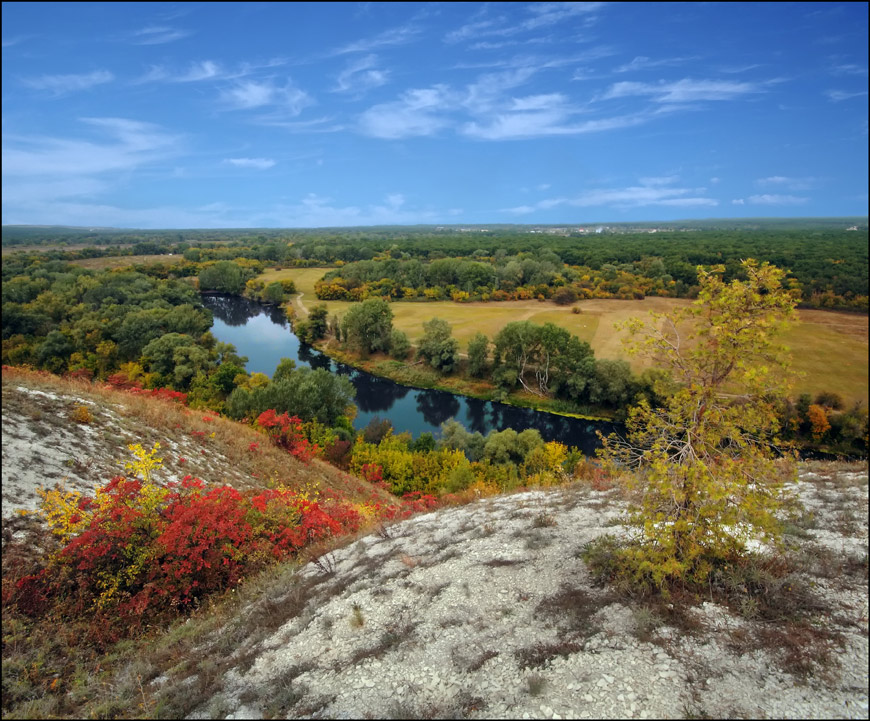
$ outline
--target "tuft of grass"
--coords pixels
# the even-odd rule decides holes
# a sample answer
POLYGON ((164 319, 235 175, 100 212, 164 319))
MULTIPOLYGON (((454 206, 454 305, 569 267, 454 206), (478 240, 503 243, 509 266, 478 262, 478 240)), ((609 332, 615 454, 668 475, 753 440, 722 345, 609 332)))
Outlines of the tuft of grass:
POLYGON ((352 615, 350 621, 351 627, 356 628, 361 628, 365 625, 365 621, 360 604, 354 603, 352 606, 352 615))
POLYGON ((543 694, 547 684, 546 679, 539 674, 533 674, 528 676, 526 680, 528 694, 533 697, 537 697, 543 694))
POLYGON ((552 514, 542 512, 534 517, 532 524, 532 528, 543 528, 558 526, 555 516, 552 514))

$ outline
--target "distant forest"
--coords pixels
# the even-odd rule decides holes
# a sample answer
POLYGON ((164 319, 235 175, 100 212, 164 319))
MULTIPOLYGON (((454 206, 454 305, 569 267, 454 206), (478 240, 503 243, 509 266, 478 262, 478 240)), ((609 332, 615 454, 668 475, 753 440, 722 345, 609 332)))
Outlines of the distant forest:
POLYGON ((867 312, 868 304, 868 241, 867 218, 832 218, 824 219, 752 219, 709 221, 678 221, 658 225, 630 223, 584 226, 582 234, 576 226, 427 226, 306 229, 131 230, 28 226, 3 226, 2 241, 6 253, 18 246, 36 247, 47 259, 68 260, 108 256, 131 256, 131 265, 137 264, 135 256, 179 254, 185 261, 166 269, 163 277, 198 275, 204 263, 220 261, 255 261, 269 267, 334 267, 318 290, 322 299, 362 300, 374 296, 408 299, 501 300, 520 298, 567 300, 593 297, 636 298, 646 295, 694 297, 697 266, 725 265, 725 281, 740 276, 740 261, 748 256, 787 269, 800 288, 802 306, 867 312))

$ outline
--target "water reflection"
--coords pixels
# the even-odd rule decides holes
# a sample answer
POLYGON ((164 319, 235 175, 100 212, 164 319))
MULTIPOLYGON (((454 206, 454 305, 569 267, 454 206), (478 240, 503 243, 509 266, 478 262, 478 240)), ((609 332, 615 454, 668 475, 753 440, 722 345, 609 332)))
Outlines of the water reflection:
POLYGON ((214 315, 229 326, 237 327, 246 325, 249 320, 258 316, 264 314, 275 324, 283 327, 287 326, 286 316, 281 308, 276 306, 265 306, 245 298, 209 293, 202 293, 203 303, 214 315))
POLYGON ((399 401, 407 396, 413 389, 405 386, 401 386, 389 380, 366 374, 358 373, 351 376, 351 381, 357 389, 357 394, 355 402, 362 413, 375 413, 390 410, 399 401))
POLYGON ((422 415, 425 422, 433 426, 439 426, 446 421, 453 419, 459 415, 460 409, 459 399, 454 394, 431 390, 422 390, 417 392, 417 399, 416 408, 422 415))
POLYGON ((580 448, 585 454, 592 454, 600 444, 594 431, 599 430, 606 435, 619 427, 608 422, 592 422, 460 396, 441 391, 416 389, 368 374, 332 360, 307 344, 302 344, 291 331, 282 310, 273 306, 265 306, 238 297, 204 294, 203 303, 214 315, 213 336, 220 341, 233 343, 240 355, 248 356, 247 370, 271 376, 282 357, 291 358, 299 365, 323 369, 346 376, 357 390, 355 402, 359 411, 352 425, 360 431, 378 414, 391 420, 396 433, 410 432, 415 438, 424 432, 432 432, 437 436, 443 422, 454 419, 461 423, 470 431, 485 435, 493 430, 536 428, 547 441, 554 440, 580 448))

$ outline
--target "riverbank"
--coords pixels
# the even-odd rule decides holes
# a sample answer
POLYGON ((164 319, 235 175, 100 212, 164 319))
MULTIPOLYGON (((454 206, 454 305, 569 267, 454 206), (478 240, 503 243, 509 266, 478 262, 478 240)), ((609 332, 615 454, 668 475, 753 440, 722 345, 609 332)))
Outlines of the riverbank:
POLYGON ((506 395, 491 383, 481 379, 471 379, 458 376, 444 376, 422 362, 409 363, 390 358, 383 354, 374 354, 366 359, 342 350, 332 338, 314 343, 314 348, 335 361, 378 377, 390 380, 398 384, 424 390, 437 390, 490 402, 497 402, 512 406, 581 420, 613 422, 615 414, 605 409, 596 409, 594 414, 577 413, 564 410, 565 401, 541 398, 525 393, 510 393, 506 395))

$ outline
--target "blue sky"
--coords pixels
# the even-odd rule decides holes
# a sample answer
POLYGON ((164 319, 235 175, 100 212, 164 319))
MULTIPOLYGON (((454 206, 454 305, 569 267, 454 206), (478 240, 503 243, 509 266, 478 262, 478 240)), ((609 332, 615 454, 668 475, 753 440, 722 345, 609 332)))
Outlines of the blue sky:
POLYGON ((868 3, 140 3, 12 2, 2 4, 2 223, 148 228, 309 227, 383 224, 570 223, 737 217, 866 215, 868 202, 868 3))

